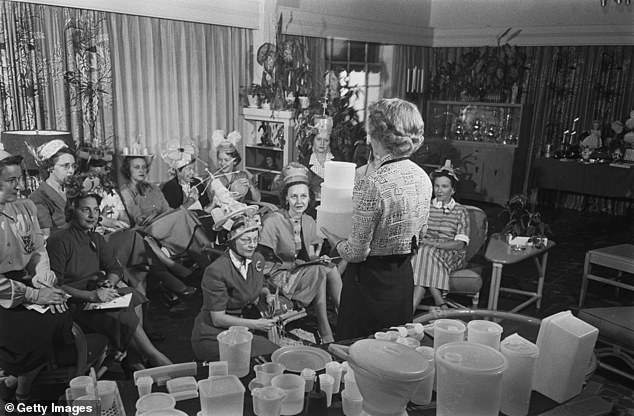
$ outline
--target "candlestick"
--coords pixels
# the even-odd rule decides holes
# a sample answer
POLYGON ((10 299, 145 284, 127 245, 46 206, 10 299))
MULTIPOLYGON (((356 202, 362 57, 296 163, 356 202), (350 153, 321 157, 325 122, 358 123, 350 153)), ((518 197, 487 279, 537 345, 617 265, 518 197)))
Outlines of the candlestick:
POLYGON ((410 92, 410 82, 411 72, 411 68, 409 68, 407 69, 406 84, 406 93, 410 92))
POLYGON ((572 126, 571 131, 576 131, 576 125, 579 120, 579 117, 577 117, 573 119, 573 123, 572 126))
POLYGON ((566 135, 571 131, 569 130, 565 130, 563 133, 562 144, 566 144, 566 135))

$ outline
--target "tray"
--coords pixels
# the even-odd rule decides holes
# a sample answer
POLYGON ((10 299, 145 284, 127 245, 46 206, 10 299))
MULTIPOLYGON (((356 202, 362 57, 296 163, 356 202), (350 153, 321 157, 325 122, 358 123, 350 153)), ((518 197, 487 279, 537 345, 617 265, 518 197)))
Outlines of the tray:
POLYGON ((271 361, 284 365, 287 371, 299 373, 305 368, 310 368, 316 371, 320 371, 325 369, 325 364, 333 360, 331 356, 328 352, 318 348, 307 346, 286 346, 274 351, 271 356, 271 361))
MULTIPOLYGON (((126 411, 125 413, 123 402, 120 395, 118 385, 115 390, 114 399, 114 403, 111 408, 106 410, 102 409, 101 416, 126 416, 126 411)), ((74 415, 72 412, 72 406, 71 389, 67 388, 65 392, 66 401, 68 406, 71 406, 71 411, 67 412, 69 416, 76 416, 76 412, 74 415)))

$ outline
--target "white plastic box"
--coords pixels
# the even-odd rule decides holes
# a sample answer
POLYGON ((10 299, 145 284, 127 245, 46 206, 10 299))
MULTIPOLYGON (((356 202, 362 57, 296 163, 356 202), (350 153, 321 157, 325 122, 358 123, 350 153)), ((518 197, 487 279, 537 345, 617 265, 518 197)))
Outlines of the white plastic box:
POLYGON ((198 382, 198 387, 201 404, 201 416, 243 416, 244 398, 245 389, 238 377, 234 375, 226 376, 215 376, 198 382))

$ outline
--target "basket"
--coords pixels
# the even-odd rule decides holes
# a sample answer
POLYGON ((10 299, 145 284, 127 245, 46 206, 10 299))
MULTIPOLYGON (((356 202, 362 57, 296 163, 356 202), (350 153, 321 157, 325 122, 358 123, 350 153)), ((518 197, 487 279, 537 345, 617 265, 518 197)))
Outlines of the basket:
MULTIPOLYGON (((101 411, 101 416, 126 416, 124 405, 117 386, 114 393, 114 402, 113 406, 109 409, 104 410, 103 408, 101 411)), ((67 388, 65 394, 67 405, 70 406, 72 405, 71 390, 70 388, 67 388)), ((73 415, 72 408, 68 413, 69 416, 76 416, 76 411, 73 415)))

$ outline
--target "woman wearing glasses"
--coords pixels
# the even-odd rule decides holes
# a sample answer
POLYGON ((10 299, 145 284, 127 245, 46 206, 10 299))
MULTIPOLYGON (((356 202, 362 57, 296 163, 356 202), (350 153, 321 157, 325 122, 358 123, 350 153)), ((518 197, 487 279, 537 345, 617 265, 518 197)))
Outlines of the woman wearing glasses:
POLYGON ((36 161, 40 167, 41 173, 45 180, 29 197, 36 205, 39 224, 46 239, 53 232, 66 224, 65 217, 66 194, 65 187, 68 180, 75 173, 76 167, 74 154, 64 141, 56 139, 39 146, 36 151, 31 150, 36 161))

